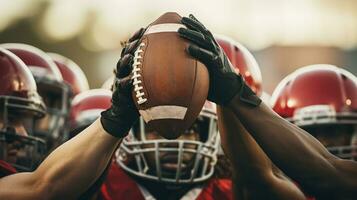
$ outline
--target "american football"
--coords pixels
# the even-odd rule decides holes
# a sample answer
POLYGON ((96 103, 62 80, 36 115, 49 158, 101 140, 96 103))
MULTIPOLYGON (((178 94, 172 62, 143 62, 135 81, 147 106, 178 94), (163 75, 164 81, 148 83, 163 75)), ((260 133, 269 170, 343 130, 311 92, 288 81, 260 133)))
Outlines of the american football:
POLYGON ((133 71, 133 99, 141 115, 149 128, 154 130, 167 139, 175 139, 187 129, 191 126, 202 108, 204 103, 207 98, 209 83, 208 71, 204 65, 195 59, 189 56, 185 51, 189 43, 177 35, 178 28, 186 26, 180 23, 181 17, 176 13, 169 12, 162 15, 155 21, 149 25, 134 56, 133 71))

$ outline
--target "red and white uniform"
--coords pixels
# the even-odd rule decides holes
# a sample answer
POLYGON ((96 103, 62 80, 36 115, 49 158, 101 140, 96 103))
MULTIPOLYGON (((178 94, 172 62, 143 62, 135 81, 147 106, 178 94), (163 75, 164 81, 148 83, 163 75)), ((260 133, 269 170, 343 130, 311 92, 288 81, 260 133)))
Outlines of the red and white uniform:
MULTIPOLYGON (((143 200, 154 200, 155 198, 143 187, 129 176, 128 176, 124 170, 120 168, 116 162, 113 162, 109 171, 107 178, 103 184, 99 195, 99 199, 108 200, 128 199, 143 200)), ((184 195, 181 199, 184 200, 190 200, 194 199, 201 200, 212 200, 217 199, 221 200, 232 199, 232 184, 231 180, 227 179, 219 179, 211 178, 208 182, 201 186, 197 186, 193 188, 184 195)))

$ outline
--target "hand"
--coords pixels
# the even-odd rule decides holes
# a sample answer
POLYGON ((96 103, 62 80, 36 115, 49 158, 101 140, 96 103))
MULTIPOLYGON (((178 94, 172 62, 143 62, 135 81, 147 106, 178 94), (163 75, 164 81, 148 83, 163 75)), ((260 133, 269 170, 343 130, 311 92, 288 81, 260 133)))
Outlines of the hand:
POLYGON ((133 101, 132 96, 132 84, 131 75, 133 60, 134 56, 133 55, 136 49, 140 43, 140 39, 145 31, 146 30, 142 28, 134 34, 125 45, 121 53, 121 57, 117 64, 116 70, 114 72, 116 77, 113 84, 112 105, 109 109, 101 113, 101 121, 102 125, 106 132, 116 137, 122 138, 126 136, 134 123, 138 120, 139 114, 137 109, 133 101))
POLYGON ((254 92, 246 85, 241 75, 237 75, 233 70, 233 67, 222 49, 215 40, 211 32, 205 28, 205 26, 201 23, 192 15, 188 17, 183 17, 181 21, 187 28, 180 28, 178 32, 180 36, 190 41, 191 43, 188 48, 187 51, 190 55, 205 64, 209 72, 210 80, 210 86, 208 96, 208 100, 212 101, 220 105, 227 105, 239 93, 240 100, 251 105, 257 106, 261 102, 259 98, 255 96, 254 92), (256 98, 250 98, 253 94, 256 98))

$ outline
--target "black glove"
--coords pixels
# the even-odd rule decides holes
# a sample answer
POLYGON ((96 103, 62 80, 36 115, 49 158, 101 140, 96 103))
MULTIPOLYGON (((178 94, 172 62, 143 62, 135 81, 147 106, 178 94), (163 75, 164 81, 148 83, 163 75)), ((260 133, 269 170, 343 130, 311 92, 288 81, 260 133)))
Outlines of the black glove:
POLYGON ((101 122, 103 127, 105 131, 112 135, 116 137, 122 138, 126 136, 134 123, 138 120, 139 114, 137 109, 133 101, 132 96, 132 84, 131 75, 133 60, 134 56, 133 55, 136 49, 140 43, 140 39, 145 31, 146 30, 142 28, 134 34, 125 45, 121 53, 121 57, 117 64, 115 72, 116 77, 113 84, 112 105, 109 109, 101 113, 101 122))
POLYGON ((246 84, 241 75, 237 75, 233 70, 233 68, 227 57, 222 49, 215 40, 211 32, 205 28, 203 24, 198 21, 192 14, 188 17, 183 17, 181 21, 187 28, 180 28, 178 32, 180 36, 190 41, 191 43, 187 49, 188 53, 193 57, 204 63, 209 72, 210 80, 208 99, 220 105, 226 105, 238 94, 241 101, 253 106, 257 106, 262 102, 246 84))

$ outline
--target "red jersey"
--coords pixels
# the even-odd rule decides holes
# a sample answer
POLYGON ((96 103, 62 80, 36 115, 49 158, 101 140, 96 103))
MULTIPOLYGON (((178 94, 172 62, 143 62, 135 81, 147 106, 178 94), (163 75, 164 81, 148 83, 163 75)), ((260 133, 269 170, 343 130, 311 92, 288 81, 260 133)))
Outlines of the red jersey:
MULTIPOLYGON (((116 162, 113 162, 109 170, 107 178, 103 184, 100 192, 99 199, 108 200, 130 199, 141 200, 155 199, 148 191, 129 176, 128 176, 124 170, 120 168, 116 162)), ((233 199, 232 186, 231 180, 227 179, 218 179, 212 178, 205 184, 201 186, 197 186, 188 191, 181 199, 184 200, 188 199, 207 200, 212 200, 216 199, 223 200, 233 199)))
POLYGON ((8 163, 2 160, 0 160, 0 178, 13 174, 17 172, 15 168, 13 167, 8 163))

